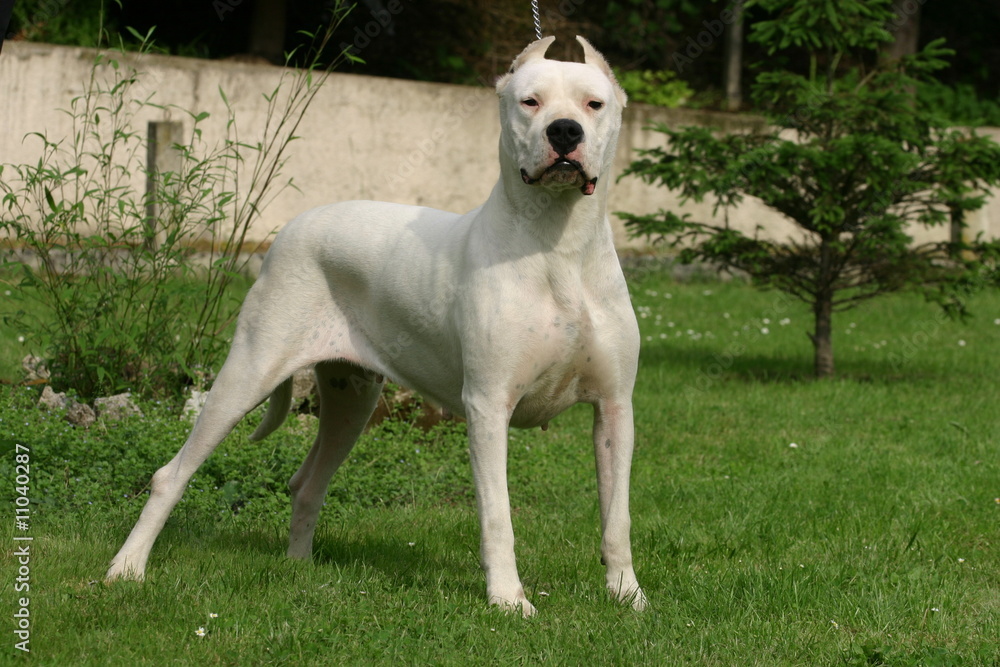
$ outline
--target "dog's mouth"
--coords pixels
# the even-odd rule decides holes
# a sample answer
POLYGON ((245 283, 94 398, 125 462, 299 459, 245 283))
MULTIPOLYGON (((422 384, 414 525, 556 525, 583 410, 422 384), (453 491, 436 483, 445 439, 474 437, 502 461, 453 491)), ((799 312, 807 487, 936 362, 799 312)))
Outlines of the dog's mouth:
POLYGON ((598 177, 589 178, 579 161, 569 159, 565 157, 559 157, 537 177, 531 177, 525 169, 521 168, 521 176, 524 183, 528 185, 540 184, 544 186, 567 186, 578 187, 583 195, 590 195, 594 193, 598 177))

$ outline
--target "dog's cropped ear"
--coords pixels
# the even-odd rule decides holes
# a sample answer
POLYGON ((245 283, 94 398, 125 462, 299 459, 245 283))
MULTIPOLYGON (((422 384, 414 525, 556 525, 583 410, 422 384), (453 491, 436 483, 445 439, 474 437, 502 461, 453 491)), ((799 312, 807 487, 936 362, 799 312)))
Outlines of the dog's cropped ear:
POLYGON ((511 67, 510 72, 514 72, 528 62, 538 59, 544 59, 546 53, 548 49, 555 40, 555 36, 550 36, 537 40, 528 45, 514 60, 511 67))
POLYGON ((508 82, 512 73, 527 63, 539 59, 544 59, 546 51, 555 40, 555 36, 550 36, 531 42, 514 60, 508 73, 498 78, 496 84, 496 91, 499 95, 508 82))
POLYGON ((618 83, 613 71, 604 56, 593 47, 588 40, 583 37, 578 35, 576 39, 583 49, 584 53, 584 60, 585 64, 596 67, 600 70, 610 79, 614 86, 616 96, 623 109, 627 103, 627 95, 618 83))

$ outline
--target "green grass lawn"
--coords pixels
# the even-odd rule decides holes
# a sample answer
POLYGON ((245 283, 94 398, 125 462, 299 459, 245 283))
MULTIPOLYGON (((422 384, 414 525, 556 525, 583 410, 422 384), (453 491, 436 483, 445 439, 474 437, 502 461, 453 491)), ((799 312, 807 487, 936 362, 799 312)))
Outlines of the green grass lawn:
MULTIPOLYGON (((478 564, 478 534, 463 426, 449 425, 424 434, 406 423, 385 423, 366 434, 333 483, 317 534, 314 563, 289 562, 283 557, 289 512, 284 484, 311 444, 314 424, 295 417, 263 444, 247 441, 259 409, 226 440, 198 474, 155 545, 145 583, 101 584, 104 570, 141 511, 148 477, 182 445, 188 425, 178 420, 176 406, 144 404, 145 417, 81 432, 33 408, 39 388, 0 387, 3 498, 14 497, 14 440, 31 446, 32 545, 30 595, 32 655, 40 665, 448 664, 741 665, 999 665, 1000 661, 1000 412, 1000 296, 977 297, 969 324, 947 322, 915 296, 890 297, 836 317, 834 340, 838 378, 813 382, 806 306, 736 284, 676 284, 655 272, 636 277, 632 291, 644 338, 635 402, 637 441, 632 486, 633 552, 652 609, 639 615, 608 601, 603 586, 589 407, 576 406, 545 431, 513 431, 510 442, 510 480, 520 572, 539 615, 526 621, 488 608, 478 564)), ((15 655, 13 628, 16 531, 9 521, 0 571, 6 622, 4 660, 15 655)), ((26 353, 13 332, 3 331, 1 368, 17 368, 9 355, 26 353)))

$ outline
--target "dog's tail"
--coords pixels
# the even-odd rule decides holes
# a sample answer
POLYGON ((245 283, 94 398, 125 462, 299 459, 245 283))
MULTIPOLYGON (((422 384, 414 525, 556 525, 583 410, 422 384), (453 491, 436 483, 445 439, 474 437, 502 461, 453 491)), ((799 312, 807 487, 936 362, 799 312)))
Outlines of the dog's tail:
POLYGON ((262 421, 250 437, 250 440, 255 441, 263 440, 283 423, 290 409, 292 400, 292 388, 293 378, 289 377, 278 386, 271 395, 266 412, 262 421))

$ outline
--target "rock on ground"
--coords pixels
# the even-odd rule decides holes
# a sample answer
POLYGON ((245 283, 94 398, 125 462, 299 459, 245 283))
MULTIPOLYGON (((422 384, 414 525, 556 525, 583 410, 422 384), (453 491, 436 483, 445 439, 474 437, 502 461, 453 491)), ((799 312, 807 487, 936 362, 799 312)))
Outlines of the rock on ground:
POLYGON ((200 414, 209 395, 209 391, 191 388, 190 395, 185 402, 182 411, 180 419, 189 421, 193 423, 200 414))
POLYGON ((94 401, 98 417, 109 420, 117 421, 129 416, 142 416, 142 412, 132 401, 129 393, 123 393, 114 396, 99 398, 94 401))
POLYGON ((48 380, 50 377, 50 372, 47 368, 44 360, 40 357, 33 355, 28 355, 23 358, 21 363, 25 376, 25 382, 35 382, 41 380, 48 380))
POLYGON ((295 372, 293 375, 293 382, 292 395, 293 401, 300 401, 306 398, 310 398, 316 394, 317 390, 313 368, 306 368, 295 372))
POLYGON ((57 393, 50 386, 46 385, 43 390, 38 402, 38 406, 48 410, 65 409, 69 402, 65 393, 61 392, 57 393))
POLYGON ((48 384, 43 390, 37 405, 41 408, 49 410, 66 410, 65 419, 74 425, 86 428, 93 424, 98 418, 115 421, 131 415, 143 416, 140 410, 131 400, 130 394, 126 393, 109 397, 99 398, 95 400, 96 411, 85 403, 81 403, 61 392, 55 392, 48 384))
POLYGON ((88 404, 74 402, 68 408, 66 412, 66 420, 76 426, 87 428, 93 424, 97 418, 92 408, 88 404))

